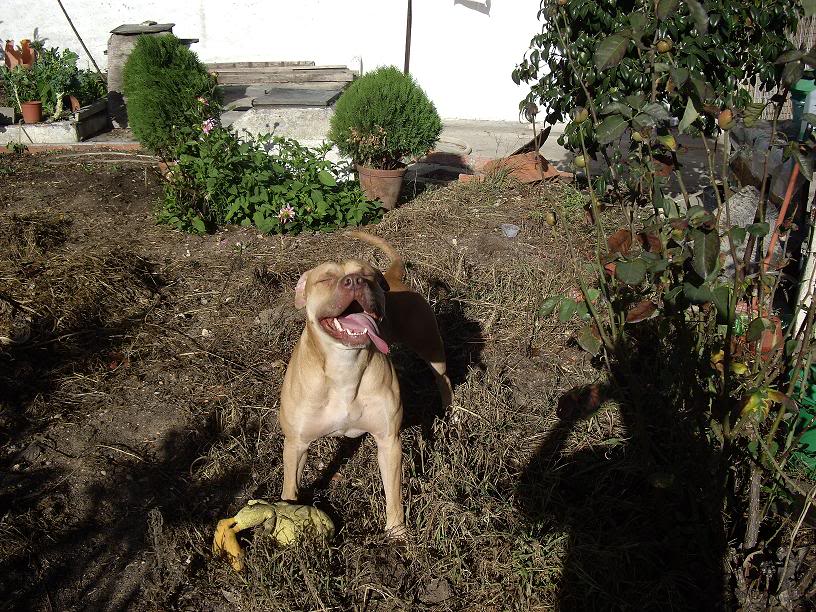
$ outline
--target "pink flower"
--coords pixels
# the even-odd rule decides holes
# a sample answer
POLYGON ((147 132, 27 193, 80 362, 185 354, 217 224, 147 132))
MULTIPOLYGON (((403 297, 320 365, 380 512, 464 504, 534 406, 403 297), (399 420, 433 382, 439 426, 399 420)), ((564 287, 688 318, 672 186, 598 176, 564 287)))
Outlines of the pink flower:
POLYGON ((203 122, 201 127, 203 132, 208 135, 216 126, 216 120, 213 118, 208 118, 203 122))
POLYGON ((280 222, 284 224, 291 220, 293 220, 296 214, 292 206, 287 204, 281 208, 277 216, 280 222))

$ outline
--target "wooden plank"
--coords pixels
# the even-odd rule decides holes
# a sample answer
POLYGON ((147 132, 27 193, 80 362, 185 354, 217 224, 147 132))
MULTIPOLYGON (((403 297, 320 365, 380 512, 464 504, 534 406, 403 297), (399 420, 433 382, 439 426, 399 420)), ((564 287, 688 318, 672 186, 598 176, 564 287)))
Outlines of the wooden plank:
POLYGON ((302 66, 293 66, 292 69, 295 70, 348 70, 348 67, 345 65, 304 65, 302 66))
POLYGON ((237 62, 218 62, 205 64, 209 70, 214 70, 236 68, 254 68, 277 67, 289 67, 291 68, 307 66, 315 66, 315 61, 279 61, 237 62))
POLYGON ((353 81, 356 76, 352 73, 338 73, 324 74, 306 73, 288 74, 261 72, 239 73, 226 72, 218 74, 218 83, 222 85, 290 83, 348 83, 353 81))
POLYGON ((352 72, 346 66, 333 67, 311 66, 309 67, 245 67, 223 68, 219 71, 231 73, 251 73, 256 72, 285 74, 286 73, 300 73, 304 74, 317 73, 337 73, 352 72))
POLYGON ((91 104, 81 108, 74 113, 74 120, 80 121, 99 113, 107 111, 107 98, 101 99, 91 104))

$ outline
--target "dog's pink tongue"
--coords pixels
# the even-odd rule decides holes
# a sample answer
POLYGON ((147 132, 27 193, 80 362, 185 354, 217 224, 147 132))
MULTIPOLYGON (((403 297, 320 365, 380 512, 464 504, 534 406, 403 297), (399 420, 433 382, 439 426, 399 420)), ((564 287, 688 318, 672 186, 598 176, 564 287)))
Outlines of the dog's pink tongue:
POLYGON ((385 354, 389 353, 389 346, 379 335, 379 329, 377 323, 370 315, 363 313, 356 313, 337 318, 344 328, 356 332, 367 330, 367 335, 379 351, 385 354))

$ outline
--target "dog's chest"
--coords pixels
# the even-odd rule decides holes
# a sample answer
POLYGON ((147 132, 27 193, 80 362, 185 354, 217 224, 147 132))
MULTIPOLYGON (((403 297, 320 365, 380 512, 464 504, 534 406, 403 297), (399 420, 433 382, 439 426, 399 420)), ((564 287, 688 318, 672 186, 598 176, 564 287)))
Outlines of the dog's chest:
MULTIPOLYGON (((357 431, 362 423, 364 415, 363 404, 358 400, 356 386, 330 386, 327 390, 326 402, 322 410, 326 427, 325 435, 350 435, 346 433, 351 429, 357 431)), ((361 435, 362 431, 355 435, 361 435)))

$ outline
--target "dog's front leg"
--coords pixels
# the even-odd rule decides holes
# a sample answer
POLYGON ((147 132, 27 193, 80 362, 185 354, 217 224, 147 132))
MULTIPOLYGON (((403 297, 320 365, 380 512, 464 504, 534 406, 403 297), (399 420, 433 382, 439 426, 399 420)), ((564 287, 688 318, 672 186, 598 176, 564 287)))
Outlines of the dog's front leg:
POLYGON ((304 441, 287 436, 284 441, 283 456, 284 478, 281 499, 287 501, 297 501, 302 475, 306 460, 309 443, 304 441))
POLYGON ((385 492, 386 510, 386 531, 394 535, 401 535, 404 530, 404 511, 401 496, 402 464, 402 453, 400 436, 399 432, 388 437, 376 438, 378 452, 378 461, 385 492))

